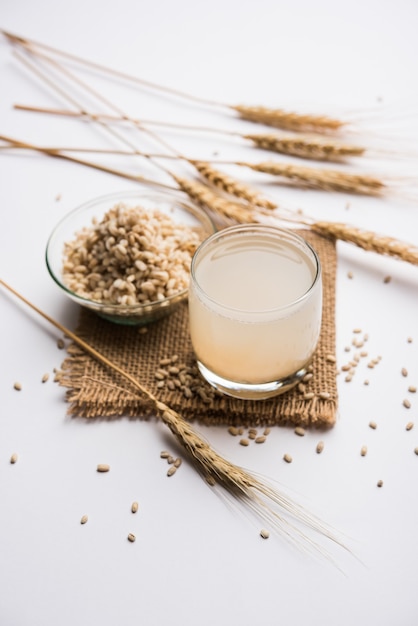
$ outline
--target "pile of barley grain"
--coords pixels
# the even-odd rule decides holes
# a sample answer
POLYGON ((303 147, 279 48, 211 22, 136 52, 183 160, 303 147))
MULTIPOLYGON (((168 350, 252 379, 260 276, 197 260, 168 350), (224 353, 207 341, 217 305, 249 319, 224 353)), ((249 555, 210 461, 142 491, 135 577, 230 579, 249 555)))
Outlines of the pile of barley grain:
POLYGON ((109 210, 100 221, 93 219, 90 227, 85 227, 75 234, 75 239, 65 243, 63 269, 63 281, 67 288, 82 297, 106 304, 127 305, 147 304, 165 299, 188 287, 191 261, 194 252, 201 240, 196 230, 189 226, 175 223, 170 216, 156 209, 146 210, 139 206, 129 208, 121 202, 109 210))

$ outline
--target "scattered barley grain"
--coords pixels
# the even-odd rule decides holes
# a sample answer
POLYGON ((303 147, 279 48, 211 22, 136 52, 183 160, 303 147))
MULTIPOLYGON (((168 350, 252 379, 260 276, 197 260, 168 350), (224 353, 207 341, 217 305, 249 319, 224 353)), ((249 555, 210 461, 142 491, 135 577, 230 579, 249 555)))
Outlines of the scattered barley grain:
POLYGON ((106 464, 98 464, 97 467, 97 472, 101 473, 105 473, 110 471, 110 465, 106 464))

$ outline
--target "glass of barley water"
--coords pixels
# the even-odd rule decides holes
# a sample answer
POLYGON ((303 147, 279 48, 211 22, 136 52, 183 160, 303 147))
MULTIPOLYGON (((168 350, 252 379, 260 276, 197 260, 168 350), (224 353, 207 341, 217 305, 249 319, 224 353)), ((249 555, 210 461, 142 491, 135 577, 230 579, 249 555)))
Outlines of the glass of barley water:
POLYGON ((316 252, 297 232, 263 224, 247 224, 226 228, 210 236, 197 249, 192 260, 189 298, 190 336, 200 372, 209 383, 223 393, 237 398, 263 399, 285 392, 296 384, 306 373, 319 339, 322 313, 322 279, 320 262, 316 252))

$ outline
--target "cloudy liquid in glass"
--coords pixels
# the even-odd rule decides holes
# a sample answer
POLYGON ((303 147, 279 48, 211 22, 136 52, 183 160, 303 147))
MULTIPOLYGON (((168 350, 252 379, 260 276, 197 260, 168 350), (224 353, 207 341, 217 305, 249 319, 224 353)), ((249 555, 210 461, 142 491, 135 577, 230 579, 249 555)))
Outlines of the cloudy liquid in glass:
POLYGON ((284 378, 299 370, 309 361, 316 346, 320 330, 322 295, 320 284, 311 289, 316 277, 317 269, 315 258, 310 256, 299 246, 289 241, 279 241, 268 234, 242 234, 234 240, 221 242, 196 259, 194 273, 189 292, 190 322, 191 339, 198 361, 206 368, 222 378, 246 384, 257 384, 284 378))

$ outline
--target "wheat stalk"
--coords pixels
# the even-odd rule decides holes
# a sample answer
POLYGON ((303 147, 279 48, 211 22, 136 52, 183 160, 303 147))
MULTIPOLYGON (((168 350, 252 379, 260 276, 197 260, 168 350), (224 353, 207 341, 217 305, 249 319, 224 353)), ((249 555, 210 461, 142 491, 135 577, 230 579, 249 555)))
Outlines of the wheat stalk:
POLYGON ((106 121, 112 123, 124 123, 129 122, 142 128, 149 126, 159 126, 183 129, 189 131, 220 134, 224 136, 237 137, 246 141, 251 141, 256 147, 290 156, 319 161, 339 162, 351 157, 357 157, 364 156, 368 150, 363 146, 343 143, 312 135, 266 134, 245 134, 235 131, 204 126, 200 126, 145 119, 141 120, 123 115, 113 115, 95 112, 88 115, 84 112, 41 107, 28 105, 16 104, 14 108, 25 111, 86 119, 106 121))
POLYGON ((318 137, 297 135, 282 136, 275 134, 247 134, 242 137, 254 143, 257 147, 262 149, 306 159, 325 161, 342 161, 349 157, 361 156, 365 154, 366 150, 364 147, 327 140, 318 137))
POLYGON ((296 521, 319 533, 346 550, 348 549, 325 524, 305 510, 282 493, 244 469, 232 463, 217 453, 191 426, 182 416, 160 400, 131 374, 105 356, 75 333, 45 313, 0 278, 0 284, 59 330, 72 341, 101 363, 124 379, 151 402, 162 422, 167 426, 178 441, 188 453, 195 466, 210 484, 217 484, 223 487, 228 493, 239 501, 249 506, 259 517, 270 522, 276 530, 293 542, 303 540, 303 545, 314 549, 330 558, 327 552, 271 506, 277 506, 296 521))
POLYGON ((285 130, 304 132, 326 133, 340 131, 346 123, 338 119, 324 115, 302 114, 282 109, 274 109, 261 106, 236 105, 231 107, 238 112, 239 116, 243 119, 285 130))
POLYGON ((210 189, 205 185, 198 182, 183 178, 173 174, 173 178, 177 183, 180 189, 189 196, 189 198, 212 212, 223 219, 239 223, 251 223, 258 221, 256 212, 250 208, 238 203, 234 203, 224 198, 210 189))
POLYGON ((388 188, 383 181, 373 176, 349 173, 344 171, 327 169, 321 169, 285 163, 280 163, 272 161, 256 163, 239 162, 235 163, 253 170, 269 174, 287 179, 307 187, 327 191, 333 191, 376 196, 380 195, 388 188))
POLYGON ((372 251, 381 255, 391 256, 414 265, 418 265, 418 247, 412 244, 404 242, 388 236, 378 234, 372 231, 365 230, 343 223, 321 221, 317 222, 313 221, 309 225, 314 231, 326 236, 343 241, 352 243, 359 247, 368 251, 372 251))
POLYGON ((214 168, 207 162, 190 160, 190 162, 194 165, 197 171, 209 182, 216 187, 228 193, 244 200, 254 205, 271 210, 277 208, 277 204, 262 196, 253 188, 237 180, 214 168))
POLYGON ((12 33, 0 28, 1 33, 12 43, 33 51, 37 53, 36 48, 41 49, 91 68, 123 79, 173 96, 182 98, 206 106, 220 108, 237 113, 241 119, 274 127, 301 132, 313 132, 322 133, 337 132, 347 125, 345 121, 325 115, 308 114, 285 110, 281 108, 269 108, 262 106, 237 105, 204 98, 182 91, 149 81, 115 70, 39 42, 12 33))

